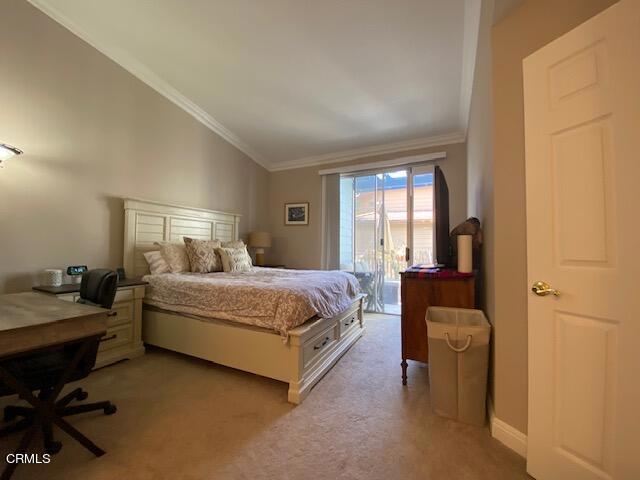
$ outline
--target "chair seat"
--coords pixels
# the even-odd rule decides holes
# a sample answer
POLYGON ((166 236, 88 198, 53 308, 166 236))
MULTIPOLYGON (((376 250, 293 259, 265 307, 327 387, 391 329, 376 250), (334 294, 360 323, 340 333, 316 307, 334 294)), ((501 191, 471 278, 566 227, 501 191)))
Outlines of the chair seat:
MULTIPOLYGON (((24 385, 32 391, 50 388, 56 385, 61 375, 73 357, 80 344, 75 344, 30 354, 19 358, 2 362, 2 366, 14 376, 21 379, 24 385)), ((81 360, 78 366, 74 371, 68 381, 72 382, 86 377, 92 369, 96 359, 99 341, 96 339, 81 360)), ((17 393, 0 381, 0 397, 17 393)))

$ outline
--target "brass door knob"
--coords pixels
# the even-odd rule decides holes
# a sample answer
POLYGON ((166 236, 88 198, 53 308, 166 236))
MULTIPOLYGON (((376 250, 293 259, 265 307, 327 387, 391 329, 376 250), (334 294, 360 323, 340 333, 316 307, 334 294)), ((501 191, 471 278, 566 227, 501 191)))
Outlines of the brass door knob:
POLYGON ((556 296, 560 296, 560 291, 553 288, 545 282, 541 281, 536 281, 532 286, 532 290, 536 295, 541 296, 546 296, 550 294, 556 296))

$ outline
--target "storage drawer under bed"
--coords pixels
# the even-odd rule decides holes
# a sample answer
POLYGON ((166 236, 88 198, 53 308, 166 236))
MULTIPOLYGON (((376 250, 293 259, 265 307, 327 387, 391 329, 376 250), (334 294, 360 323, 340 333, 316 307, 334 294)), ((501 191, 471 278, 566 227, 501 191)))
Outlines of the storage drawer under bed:
POLYGON ((339 335, 338 336, 339 327, 335 324, 333 325, 314 337, 303 346, 303 368, 306 368, 338 341, 339 335))
POLYGON ((342 337, 346 332, 360 323, 358 315, 358 311, 354 311, 339 321, 340 336, 342 337))

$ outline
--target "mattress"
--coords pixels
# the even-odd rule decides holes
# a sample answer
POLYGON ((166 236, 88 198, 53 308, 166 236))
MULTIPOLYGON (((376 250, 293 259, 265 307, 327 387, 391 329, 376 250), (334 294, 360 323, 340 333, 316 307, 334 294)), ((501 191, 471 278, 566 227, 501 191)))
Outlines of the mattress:
POLYGON ((360 292, 359 283, 353 275, 339 271, 293 270, 253 267, 250 271, 229 273, 221 272, 203 274, 197 273, 169 273, 144 276, 143 280, 149 283, 145 295, 145 303, 165 310, 208 318, 221 319, 271 329, 286 337, 289 331, 313 317, 330 318, 343 311, 355 301, 360 292))

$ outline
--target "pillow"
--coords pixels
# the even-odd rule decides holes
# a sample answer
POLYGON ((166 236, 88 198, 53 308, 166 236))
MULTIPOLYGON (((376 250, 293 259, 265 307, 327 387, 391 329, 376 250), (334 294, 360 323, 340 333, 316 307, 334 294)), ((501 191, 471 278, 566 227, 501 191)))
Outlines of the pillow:
POLYGON ((164 260, 169 266, 171 273, 175 273, 190 272, 190 266, 189 259, 186 252, 186 248, 184 244, 165 242, 155 242, 156 245, 160 246, 160 252, 164 260))
POLYGON ((187 237, 183 237, 192 272, 203 273, 223 271, 222 263, 216 249, 221 247, 219 240, 200 240, 187 237))
POLYGON ((234 241, 221 242, 221 247, 224 248, 240 248, 245 247, 244 241, 240 240, 232 240, 234 241))
POLYGON ((153 251, 145 252, 143 255, 148 264, 150 272, 152 275, 166 273, 170 272, 169 266, 162 256, 161 251, 155 250, 157 251, 153 251))
POLYGON ((217 250, 221 258, 224 272, 238 272, 247 271, 252 268, 252 262, 247 250, 246 246, 239 248, 218 248, 217 250))

